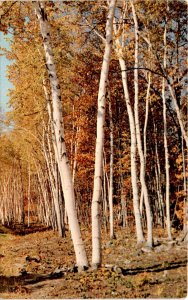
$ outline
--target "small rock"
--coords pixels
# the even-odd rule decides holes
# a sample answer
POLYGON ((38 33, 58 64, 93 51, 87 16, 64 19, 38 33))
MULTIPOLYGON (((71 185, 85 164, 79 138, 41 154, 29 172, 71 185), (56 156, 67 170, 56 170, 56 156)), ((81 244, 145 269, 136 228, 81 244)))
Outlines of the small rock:
POLYGON ((152 248, 147 246, 143 247, 141 249, 142 252, 148 253, 152 251, 152 248))
POLYGON ((104 264, 106 265, 103 265, 101 266, 107 268, 112 269, 113 268, 113 264, 104 264))

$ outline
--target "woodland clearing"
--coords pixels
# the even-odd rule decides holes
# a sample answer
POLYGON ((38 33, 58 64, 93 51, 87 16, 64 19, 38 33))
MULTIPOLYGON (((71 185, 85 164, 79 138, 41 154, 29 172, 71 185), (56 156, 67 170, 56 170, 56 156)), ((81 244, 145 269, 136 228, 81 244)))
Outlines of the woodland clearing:
MULTIPOLYGON (((36 232, 23 235, 18 235, 23 233, 18 230, 14 233, 1 227, 0 242, 0 298, 25 298, 29 299, 46 298, 80 298, 84 299, 91 298, 179 298, 186 297, 187 291, 187 250, 186 243, 178 242, 179 232, 174 232, 174 241, 168 241, 162 229, 155 229, 155 246, 151 251, 144 246, 137 247, 133 230, 129 229, 123 229, 118 227, 116 230, 116 239, 109 241, 108 233, 103 233, 102 247, 103 249, 103 262, 101 268, 94 271, 90 269, 86 271, 78 273, 75 266, 75 257, 69 232, 66 231, 66 238, 60 238, 55 232, 48 230, 41 232, 36 232)), ((85 240, 87 254, 91 253, 91 235, 88 229, 82 227, 82 233, 85 240)))

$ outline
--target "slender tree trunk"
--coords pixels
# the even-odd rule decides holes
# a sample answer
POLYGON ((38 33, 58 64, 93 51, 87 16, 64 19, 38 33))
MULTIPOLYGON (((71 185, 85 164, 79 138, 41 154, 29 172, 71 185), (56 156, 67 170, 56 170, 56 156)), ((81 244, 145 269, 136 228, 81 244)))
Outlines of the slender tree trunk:
POLYGON ((138 37, 139 39, 138 30, 138 23, 134 5, 132 1, 131 0, 131 5, 132 9, 135 28, 135 56, 134 77, 135 99, 134 107, 135 117, 135 122, 136 134, 137 144, 140 160, 140 177, 141 185, 143 190, 145 207, 146 208, 147 226, 147 242, 148 246, 152 247, 153 234, 152 231, 152 217, 150 204, 149 202, 148 191, 145 179, 145 165, 144 154, 142 148, 142 144, 140 131, 139 116, 138 106, 139 96, 138 74, 138 59, 139 55, 138 48, 138 37))
POLYGON ((106 233, 108 229, 107 227, 108 223, 108 207, 107 198, 107 194, 108 184, 107 186, 106 181, 107 173, 105 169, 106 167, 106 159, 105 152, 104 150, 103 159, 103 177, 102 194, 102 202, 103 210, 102 208, 103 214, 103 221, 106 233))
POLYGON ((94 186, 92 202, 92 263, 93 267, 97 268, 101 263, 101 245, 100 222, 100 208, 101 196, 102 180, 103 158, 104 134, 105 111, 106 99, 106 92, 108 76, 109 66, 112 46, 113 30, 113 22, 114 14, 115 10, 116 0, 111 0, 109 4, 109 10, 107 18, 106 27, 106 34, 105 49, 102 66, 99 86, 98 99, 97 127, 97 133, 95 155, 95 163, 94 186))
POLYGON ((28 201, 27 206, 28 210, 27 217, 27 224, 29 228, 30 226, 30 210, 31 198, 30 200, 31 196, 31 182, 30 169, 30 165, 29 163, 28 170, 28 198, 27 196, 28 200, 27 198, 28 201))
MULTIPOLYGON (((150 91, 151 79, 151 75, 149 72, 148 77, 148 84, 146 96, 146 110, 145 114, 144 131, 144 163, 146 166, 147 150, 147 143, 146 139, 147 135, 146 133, 147 131, 148 117, 149 111, 149 99, 150 91)), ((142 215, 143 202, 144 198, 143 188, 141 188, 140 205, 140 209, 142 215)))
MULTIPOLYGON (((172 239, 171 232, 170 211, 170 186, 169 167, 169 155, 168 151, 167 134, 167 129, 166 110, 166 104, 165 91, 166 81, 164 77, 162 80, 162 91, 163 107, 163 111, 164 131, 164 138, 165 158, 165 163, 166 183, 166 207, 166 224, 168 237, 170 240, 172 239)), ((164 69, 166 69, 166 25, 165 23, 164 36, 164 59, 163 57, 164 63, 164 69)))
POLYGON ((177 101, 174 91, 170 83, 170 80, 168 80, 168 86, 173 102, 176 112, 177 116, 180 126, 182 134, 183 137, 186 143, 187 149, 188 147, 188 135, 184 127, 184 126, 182 118, 179 107, 177 101))
POLYGON ((65 144, 63 119, 61 97, 60 87, 55 65, 51 43, 49 28, 49 24, 47 19, 47 15, 44 8, 44 2, 34 2, 37 16, 39 21, 41 34, 42 34, 44 50, 46 59, 46 66, 48 71, 49 79, 51 85, 51 89, 53 112, 53 122, 57 148, 56 158, 58 165, 61 178, 65 202, 65 206, 67 213, 69 221, 69 225, 73 242, 75 252, 76 256, 76 261, 79 268, 82 269, 88 265, 84 244, 81 237, 80 227, 79 225, 75 203, 74 187, 73 186, 71 173, 65 144))
POLYGON ((131 136, 131 179, 133 194, 133 203, 135 219, 136 227, 137 242, 140 243, 144 242, 144 238, 142 226, 141 221, 141 216, 139 206, 138 188, 137 179, 136 155, 136 134, 134 118, 132 109, 130 101, 128 88, 127 79, 127 73, 123 71, 126 69, 125 61, 121 58, 119 58, 119 61, 122 74, 122 80, 125 98, 127 109, 129 120, 131 136))
POLYGON ((183 135, 182 137, 182 164, 183 180, 184 194, 185 192, 184 197, 184 220, 183 229, 185 233, 188 232, 188 200, 187 202, 188 194, 188 181, 186 181, 186 170, 185 157, 184 148, 184 144, 183 135))
POLYGON ((110 91, 108 91, 109 95, 109 109, 110 127, 110 167, 109 184, 109 203, 110 221, 110 238, 113 239, 114 237, 114 226, 113 205, 113 161, 114 157, 113 144, 113 129, 114 131, 113 120, 111 102, 110 91))
MULTIPOLYGON (((118 57, 119 62, 122 76, 122 81, 125 99, 127 110, 129 120, 131 139, 131 147, 130 151, 131 161, 131 180, 133 196, 133 206, 135 219, 136 229, 137 243, 142 243, 145 241, 143 233, 139 204, 138 187, 137 173, 136 156, 136 136, 135 123, 133 111, 131 105, 128 87, 127 73, 125 72, 126 68, 126 64, 124 58, 123 60, 123 55, 122 50, 123 46, 121 45, 120 38, 116 38, 115 43, 115 50, 118 57)), ((116 26, 114 24, 114 30, 116 34, 116 36, 120 28, 117 30, 116 26)), ((120 17, 123 18, 123 15, 120 17)), ((121 39, 122 41, 122 36, 121 39)))
POLYGON ((23 226, 25 222, 25 216, 24 201, 24 196, 23 183, 22 172, 21 163, 19 160, 20 179, 21 185, 21 208, 22 214, 21 212, 22 216, 22 218, 21 216, 22 221, 23 226))
POLYGON ((46 161, 47 168, 49 176, 49 181, 51 188, 52 193, 52 197, 54 205, 56 217, 58 232, 60 237, 63 237, 65 232, 64 227, 64 223, 62 219, 62 216, 60 208, 61 202, 59 198, 58 176, 58 172, 56 169, 56 163, 52 157, 52 149, 50 140, 49 131, 50 130, 52 131, 51 133, 53 141, 53 148, 55 153, 57 150, 57 148, 55 143, 55 139, 53 131, 52 127, 51 110, 50 100, 50 96, 47 90, 47 88, 44 81, 43 82, 43 86, 46 99, 49 117, 49 124, 50 122, 48 129, 44 127, 43 142, 43 150, 46 161), (47 143, 45 143, 45 136, 46 134, 47 143))
POLYGON ((77 157, 78 149, 79 145, 78 136, 80 129, 78 126, 76 129, 75 143, 74 148, 73 162, 72 167, 72 177, 73 183, 74 185, 76 175, 77 161, 77 157))

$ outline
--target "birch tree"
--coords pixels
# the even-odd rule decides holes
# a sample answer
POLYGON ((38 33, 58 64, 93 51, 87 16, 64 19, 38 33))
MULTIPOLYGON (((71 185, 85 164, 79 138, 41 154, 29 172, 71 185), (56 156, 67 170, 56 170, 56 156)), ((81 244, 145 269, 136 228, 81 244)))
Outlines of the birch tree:
POLYGON ((147 237, 147 242, 148 246, 152 247, 152 218, 151 211, 148 194, 148 190, 145 179, 145 162, 144 155, 142 147, 141 135, 140 131, 139 110, 139 94, 138 73, 138 66, 139 68, 138 62, 139 56, 138 47, 138 42, 139 37, 138 30, 138 22, 136 13, 133 1, 130 1, 131 4, 133 15, 135 30, 135 55, 134 76, 134 85, 135 99, 134 108, 135 120, 136 136, 137 144, 140 160, 140 179, 144 197, 144 201, 146 209, 147 225, 148 232, 147 237))
POLYGON ((113 176, 114 158, 114 128, 113 119, 111 102, 110 91, 108 91, 109 109, 110 127, 110 165, 109 184, 109 204, 110 222, 110 237, 111 239, 114 238, 114 228, 113 205, 113 176))
POLYGON ((46 66, 48 71, 48 75, 51 86, 52 107, 53 111, 53 120, 54 130, 57 148, 56 158, 58 165, 61 178, 65 202, 65 208, 67 212, 72 239, 76 256, 76 261, 79 268, 82 269, 88 265, 85 249, 81 236, 80 228, 78 220, 76 211, 74 190, 69 162, 67 156, 67 152, 65 143, 64 132, 64 124, 63 119, 61 97, 60 86, 56 70, 51 43, 49 23, 47 17, 45 10, 45 6, 44 2, 33 2, 38 20, 39 20, 40 30, 42 36, 45 56, 46 60, 46 66))
MULTIPOLYGON (((124 95, 126 104, 129 121, 131 138, 131 147, 130 151, 131 159, 131 179, 133 195, 133 204, 135 220, 137 241, 139 243, 143 243, 145 239, 144 238, 141 220, 141 217, 139 205, 139 200, 137 172, 136 155, 136 131, 135 124, 134 115, 131 104, 128 86, 128 82, 126 69, 126 63, 123 57, 123 44, 122 46, 123 37, 119 36, 119 31, 122 32, 121 25, 121 20, 119 23, 120 23, 119 29, 114 26, 115 34, 116 32, 115 46, 115 50, 119 61, 121 72, 124 95)), ((123 19, 123 15, 122 14, 121 19, 123 19)))
MULTIPOLYGON (((165 93, 166 81, 164 77, 162 80, 162 92, 163 106, 163 110, 164 130, 164 138, 165 158, 165 165, 166 183, 165 187, 166 209, 166 225, 168 237, 171 241, 172 238, 171 233, 170 212, 170 182, 169 167, 170 169, 169 160, 169 155, 167 137, 167 129, 166 110, 166 100, 165 93)), ((167 61, 166 63, 167 47, 166 40, 167 28, 166 19, 165 21, 164 34, 163 38, 164 44, 164 57, 163 55, 164 71, 166 68, 167 61)))
POLYGON ((113 32, 113 21, 115 10, 116 0, 111 0, 109 3, 109 8, 106 25, 106 31, 105 48, 102 65, 100 79, 98 95, 98 102, 97 125, 97 131, 95 155, 94 185, 92 203, 92 264, 95 268, 101 265, 101 244, 100 221, 100 208, 102 185, 102 180, 103 158, 104 134, 105 111, 106 99, 106 92, 110 59, 112 46, 113 32))

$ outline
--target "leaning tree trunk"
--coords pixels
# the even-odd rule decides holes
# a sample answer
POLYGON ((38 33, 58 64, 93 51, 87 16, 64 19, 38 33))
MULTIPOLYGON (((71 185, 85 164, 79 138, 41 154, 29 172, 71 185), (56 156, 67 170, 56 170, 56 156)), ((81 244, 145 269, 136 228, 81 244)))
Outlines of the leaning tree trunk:
POLYGON ((95 165, 94 182, 94 186, 92 202, 92 263, 93 267, 98 267, 101 263, 101 247, 100 224, 100 208, 102 185, 103 156, 104 136, 105 109, 106 101, 106 92, 108 76, 109 66, 112 46, 113 30, 113 22, 114 14, 115 10, 116 0, 111 0, 109 4, 109 10, 107 18, 106 27, 106 32, 105 49, 102 66, 99 86, 98 99, 97 127, 97 133, 95 155, 95 165))
POLYGON ((46 65, 48 72, 49 79, 51 86, 53 117, 54 130, 57 148, 56 158, 58 165, 59 170, 62 183, 63 190, 65 202, 65 206, 67 213, 69 221, 69 225, 73 242, 75 252, 76 256, 76 261, 79 268, 83 268, 88 265, 85 249, 81 236, 80 228, 77 216, 77 211, 76 211, 74 190, 73 186, 71 173, 65 144, 64 131, 63 117, 62 110, 61 95, 59 82, 56 71, 56 67, 54 61, 53 53, 51 45, 51 41, 49 29, 49 24, 46 13, 44 7, 45 2, 34 1, 35 8, 37 17, 39 21, 41 34, 43 39, 43 43, 46 61, 46 65))
POLYGON ((51 133, 54 151, 56 154, 57 150, 55 140, 53 127, 52 116, 50 93, 49 93, 44 79, 43 82, 43 87, 47 104, 47 108, 49 117, 49 128, 44 128, 44 133, 46 133, 46 136, 47 142, 46 144, 43 136, 43 150, 46 161, 47 168, 49 176, 49 181, 51 188, 52 192, 52 196, 55 210, 57 223, 58 231, 60 237, 63 237, 65 233, 64 223, 62 219, 61 209, 60 208, 62 205, 62 199, 59 199, 58 184, 57 185, 58 177, 58 172, 56 169, 56 161, 54 161, 52 153, 52 149, 50 139, 49 133, 51 133))
POLYGON ((138 59, 139 55, 138 48, 138 23, 134 5, 132 1, 131 0, 131 4, 134 22, 135 28, 135 58, 134 73, 134 77, 135 99, 134 109, 135 115, 135 121, 136 135, 138 151, 140 159, 140 179, 144 197, 144 201, 146 210, 147 226, 147 242, 148 246, 152 247, 152 238, 153 240, 152 231, 152 218, 151 209, 149 201, 148 190, 145 179, 145 164, 144 155, 142 147, 141 135, 140 131, 139 118, 138 104, 139 96, 138 75, 138 59))

